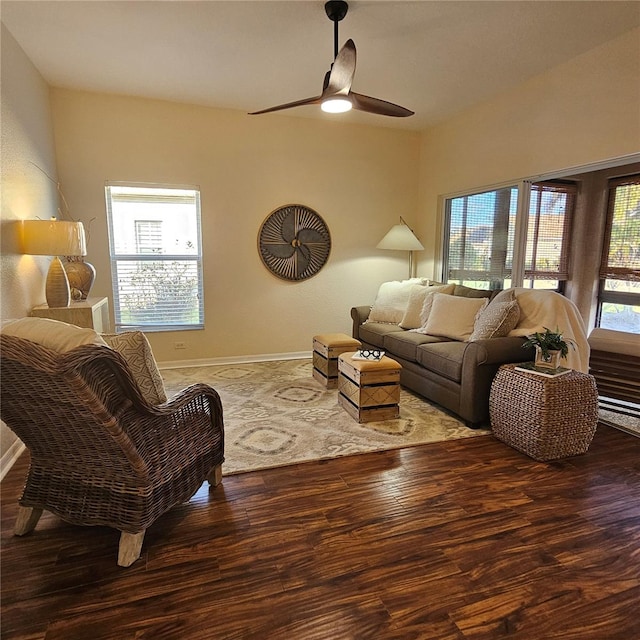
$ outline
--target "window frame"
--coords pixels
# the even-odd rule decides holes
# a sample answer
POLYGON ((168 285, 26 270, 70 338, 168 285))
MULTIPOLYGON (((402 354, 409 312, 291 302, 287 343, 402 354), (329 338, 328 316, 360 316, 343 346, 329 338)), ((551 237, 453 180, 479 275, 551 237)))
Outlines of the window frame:
MULTIPOLYGON (((185 185, 127 182, 110 182, 105 182, 105 195, 109 243, 109 255, 114 305, 115 331, 119 333, 135 330, 150 332, 196 330, 204 329, 204 286, 200 188, 195 185, 185 185), (195 249, 192 253, 117 253, 115 249, 115 237, 111 190, 114 187, 136 189, 144 189, 150 192, 163 190, 192 191, 195 219, 195 238, 190 241, 195 249), (156 321, 124 322, 120 288, 118 284, 118 265, 125 262, 181 264, 194 262, 197 293, 197 320, 193 322, 160 322, 156 321)), ((170 195, 164 194, 145 196, 151 202, 170 201, 170 195)), ((133 220, 133 231, 137 247, 136 226, 137 220, 133 220)), ((148 218, 141 217, 139 221, 148 222, 148 218)))
MULTIPOLYGON (((527 280, 535 281, 556 280, 559 286, 551 290, 564 293, 566 283, 570 276, 571 258, 570 254, 572 225, 575 214, 575 204, 578 187, 574 182, 549 178, 544 179, 513 181, 474 190, 467 190, 454 194, 445 195, 442 199, 442 208, 443 216, 441 254, 441 272, 440 279, 444 282, 457 281, 461 278, 452 278, 448 251, 451 234, 451 202, 456 199, 467 198, 508 189, 516 190, 516 206, 512 246, 507 245, 504 264, 501 270, 502 278, 497 280, 491 278, 479 280, 488 284, 487 288, 492 289, 499 285, 503 288, 506 280, 510 280, 509 287, 522 287, 527 280), (544 272, 547 277, 531 278, 532 270, 528 268, 527 254, 531 196, 534 190, 539 191, 541 196, 548 187, 561 191, 564 186, 571 195, 571 210, 564 215, 561 254, 561 268, 556 272, 544 272), (511 252, 511 265, 509 266, 509 252, 511 252)), ((497 273, 497 268, 482 273, 489 275, 497 273)), ((511 230, 508 223, 507 234, 511 230)), ((466 271, 460 268, 461 274, 466 271)))
POLYGON ((611 240, 614 218, 614 212, 615 192, 618 187, 630 184, 640 184, 640 173, 634 173, 608 179, 605 229, 601 254, 601 262, 599 273, 596 326, 600 328, 601 324, 604 304, 616 304, 628 306, 640 306, 640 293, 625 292, 606 290, 606 279, 640 281, 640 270, 623 270, 617 267, 610 266, 608 262, 611 246, 611 240), (629 275, 629 278, 623 278, 624 275, 629 275))

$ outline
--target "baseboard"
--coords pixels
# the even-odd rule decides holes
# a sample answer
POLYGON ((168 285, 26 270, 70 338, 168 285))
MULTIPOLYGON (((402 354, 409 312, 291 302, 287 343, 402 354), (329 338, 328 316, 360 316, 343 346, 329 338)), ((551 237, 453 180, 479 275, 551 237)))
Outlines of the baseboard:
POLYGON ((222 358, 195 359, 189 360, 162 362, 157 363, 159 369, 170 369, 209 366, 239 364, 257 362, 263 362, 285 360, 310 359, 312 356, 312 351, 305 351, 303 352, 296 352, 269 354, 263 354, 222 358))
POLYGON ((21 440, 18 439, 13 442, 9 448, 5 451, 0 460, 0 483, 11 468, 15 462, 26 448, 24 444, 21 440))

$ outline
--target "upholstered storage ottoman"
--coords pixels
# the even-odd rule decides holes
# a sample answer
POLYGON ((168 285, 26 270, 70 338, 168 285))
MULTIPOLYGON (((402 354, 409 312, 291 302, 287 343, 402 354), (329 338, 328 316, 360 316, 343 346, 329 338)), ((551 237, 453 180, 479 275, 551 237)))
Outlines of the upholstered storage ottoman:
POLYGON ((352 360, 353 352, 347 352, 340 355, 338 359, 338 367, 339 371, 338 386, 339 391, 338 400, 339 404, 359 423, 399 418, 400 380, 401 365, 391 358, 384 356, 378 361, 360 360, 352 360))
POLYGON ((490 416, 493 433, 498 439, 537 460, 546 461, 582 454, 587 451, 596 431, 598 416, 598 394, 593 376, 574 371, 552 378, 515 370, 516 364, 502 365, 493 380, 490 396, 490 416))
POLYGON ((338 356, 344 352, 358 350, 361 345, 360 341, 342 333, 333 333, 329 334, 323 334, 314 336, 313 341, 313 377, 329 389, 335 389, 338 385, 338 356))

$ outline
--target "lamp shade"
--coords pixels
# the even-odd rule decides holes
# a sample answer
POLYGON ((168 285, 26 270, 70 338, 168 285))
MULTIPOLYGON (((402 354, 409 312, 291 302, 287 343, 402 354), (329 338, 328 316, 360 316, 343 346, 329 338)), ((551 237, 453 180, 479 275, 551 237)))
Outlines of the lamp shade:
POLYGON ((86 256, 86 240, 83 226, 81 222, 59 221, 55 219, 49 220, 23 220, 22 225, 22 254, 54 256, 48 271, 45 288, 45 294, 48 306, 52 308, 61 307, 68 307, 70 303, 70 290, 69 281, 63 265, 58 256, 86 256))
POLYGON ((86 242, 84 228, 82 222, 61 221, 53 219, 50 220, 22 220, 22 253, 33 255, 64 256, 86 256, 86 242))
POLYGON ((376 248, 380 249, 413 251, 416 250, 424 250, 424 247, 408 226, 401 222, 400 224, 394 225, 378 244, 376 248))

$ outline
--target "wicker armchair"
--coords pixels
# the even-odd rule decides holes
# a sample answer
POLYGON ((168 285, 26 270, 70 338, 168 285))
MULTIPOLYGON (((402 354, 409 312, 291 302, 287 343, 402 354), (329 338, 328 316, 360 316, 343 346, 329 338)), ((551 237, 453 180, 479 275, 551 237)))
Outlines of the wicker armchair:
POLYGON ((81 525, 104 525, 121 530, 118 559, 119 566, 129 566, 139 557, 146 529, 161 515, 175 505, 189 499, 206 479, 215 487, 221 480, 221 466, 224 459, 224 433, 222 407, 217 391, 204 384, 192 385, 164 404, 153 406, 145 401, 122 356, 106 346, 87 345, 60 354, 27 340, 7 335, 0 335, 2 401, 1 418, 30 449, 31 462, 15 527, 15 535, 23 535, 34 529, 44 508, 69 522, 81 525))

